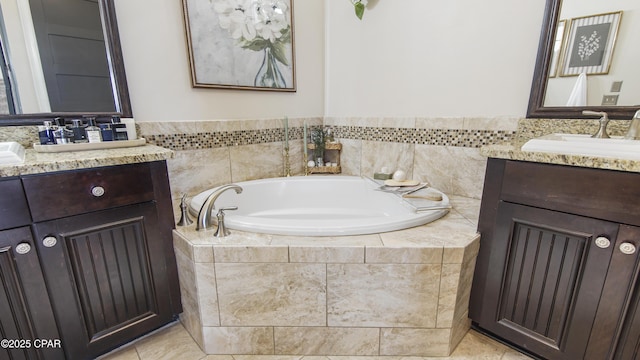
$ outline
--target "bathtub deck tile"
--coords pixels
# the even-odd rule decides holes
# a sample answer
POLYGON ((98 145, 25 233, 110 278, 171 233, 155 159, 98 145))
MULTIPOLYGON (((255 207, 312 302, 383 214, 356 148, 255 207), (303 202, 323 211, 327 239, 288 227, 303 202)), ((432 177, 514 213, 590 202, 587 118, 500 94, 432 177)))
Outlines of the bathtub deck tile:
POLYGON ((383 246, 379 234, 370 234, 368 235, 342 236, 326 237, 294 236, 272 235, 271 245, 309 246, 327 246, 340 247, 344 246, 348 247, 359 246, 383 246))
POLYGON ((475 257, 477 254, 479 249, 480 235, 476 233, 475 235, 466 237, 460 237, 452 236, 445 242, 443 258, 443 263, 463 263, 471 257, 475 257))
POLYGON ((199 263, 209 263, 213 262, 213 245, 194 245, 193 248, 193 258, 194 262, 199 263))
POLYGON ((198 344, 202 344, 202 324, 200 320, 200 307, 198 301, 195 270, 195 265, 180 249, 176 249, 175 254, 177 263, 181 298, 183 312, 180 316, 184 326, 198 344))
POLYGON ((380 355, 389 356, 449 356, 449 351, 450 337, 451 329, 411 329, 389 328, 381 328, 380 355))
POLYGON ((229 245, 215 245, 213 251, 216 264, 217 263, 285 263, 289 261, 289 250, 287 246, 267 246, 229 245))
POLYGON ((437 327, 440 328, 451 328, 453 324, 455 309, 461 273, 462 264, 442 264, 442 273, 440 285, 440 290, 438 304, 437 327))
POLYGON ((216 263, 215 268, 220 311, 221 326, 326 326, 326 265, 322 264, 260 263, 216 263))
POLYGON ((444 244, 442 236, 443 235, 435 233, 435 231, 425 226, 421 226, 412 228, 379 234, 385 247, 405 247, 414 248, 418 247, 433 248, 442 248, 444 244))
POLYGON ((344 246, 340 247, 324 246, 290 246, 289 251, 291 263, 364 263, 365 255, 364 247, 360 246, 356 247, 355 246, 351 247, 344 246))
POLYGON ((198 295, 198 300, 201 316, 201 321, 203 326, 220 326, 218 299, 216 287, 216 279, 214 265, 213 263, 196 263, 195 265, 196 283, 198 295))
POLYGON ((378 354, 380 334, 378 328, 339 328, 317 327, 278 327, 274 328, 275 348, 276 354, 332 355, 339 356, 372 356, 378 354))
POLYGON ((436 324, 436 316, 441 268, 440 264, 328 264, 327 269, 327 309, 329 326, 362 327, 424 327, 433 328, 436 324))
POLYGON ((384 247, 366 247, 366 263, 383 263, 408 264, 412 263, 431 264, 440 264, 442 261, 443 251, 443 247, 395 247, 388 246, 384 247))
POLYGON ((216 354, 220 355, 231 354, 266 355, 274 355, 273 327, 203 327, 203 335, 205 342, 204 352, 208 354, 216 354))
POLYGON ((194 246, 192 242, 183 234, 175 230, 174 229, 173 234, 173 243, 175 251, 180 251, 190 260, 194 260, 193 250, 194 246))

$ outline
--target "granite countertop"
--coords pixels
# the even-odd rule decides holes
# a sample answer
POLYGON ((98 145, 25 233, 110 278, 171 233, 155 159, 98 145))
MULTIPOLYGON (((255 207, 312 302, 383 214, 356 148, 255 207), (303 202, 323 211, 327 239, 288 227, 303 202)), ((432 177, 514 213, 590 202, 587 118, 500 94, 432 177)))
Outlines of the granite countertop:
POLYGON ((488 157, 493 158, 554 164, 581 167, 623 171, 630 172, 640 172, 640 161, 605 157, 559 154, 553 153, 520 151, 523 142, 514 142, 507 144, 488 145, 481 148, 481 154, 488 157))
POLYGON ((0 177, 7 177, 50 172, 81 169, 108 166, 156 161, 166 160, 174 157, 174 151, 152 145, 145 145, 134 147, 83 151, 79 151, 52 153, 39 153, 32 149, 27 149, 24 163, 19 165, 0 165, 0 177))

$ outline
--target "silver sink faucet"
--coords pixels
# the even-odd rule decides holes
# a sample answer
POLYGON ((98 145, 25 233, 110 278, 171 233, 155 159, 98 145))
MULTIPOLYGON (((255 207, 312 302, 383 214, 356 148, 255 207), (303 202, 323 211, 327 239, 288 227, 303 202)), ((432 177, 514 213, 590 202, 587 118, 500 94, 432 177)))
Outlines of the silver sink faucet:
POLYGON ((592 134, 592 138, 610 138, 606 130, 607 125, 609 121, 609 120, 608 116, 606 112, 598 112, 586 110, 584 110, 581 114, 588 115, 601 116, 600 120, 599 129, 597 133, 593 135, 592 134))
POLYGON ((633 117, 627 133, 625 136, 625 139, 640 140, 640 110, 638 110, 633 117))
POLYGON ((197 223, 196 230, 205 230, 211 227, 211 215, 214 208, 214 204, 217 198, 224 192, 231 189, 235 190, 237 194, 242 193, 243 189, 239 185, 233 184, 229 184, 220 187, 209 195, 204 202, 198 214, 198 219, 197 223))

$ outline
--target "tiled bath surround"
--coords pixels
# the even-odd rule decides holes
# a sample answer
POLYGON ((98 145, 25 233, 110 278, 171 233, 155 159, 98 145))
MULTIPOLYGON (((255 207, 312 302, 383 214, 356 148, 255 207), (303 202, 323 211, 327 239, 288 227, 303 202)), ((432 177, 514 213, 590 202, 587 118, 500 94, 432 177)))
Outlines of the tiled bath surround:
MULTIPOLYGON (((370 176, 386 167, 392 170, 402 169, 412 178, 428 182, 445 193, 480 198, 486 161, 479 153, 479 146, 507 141, 513 137, 517 128, 518 118, 310 118, 302 119, 289 119, 290 132, 290 162, 292 175, 304 174, 303 157, 302 127, 305 121, 309 127, 330 127, 338 141, 342 142, 341 162, 343 174, 370 176)), ((206 189, 226 183, 280 176, 284 175, 283 124, 282 119, 253 120, 157 122, 142 122, 138 124, 140 132, 150 143, 176 150, 176 157, 168 162, 174 200, 185 194, 192 196, 206 189)))
POLYGON ((174 243, 178 262, 183 306, 182 322, 206 354, 309 355, 347 355, 448 356, 469 329, 470 321, 467 316, 470 286, 479 244, 476 228, 479 200, 453 196, 451 200, 454 208, 445 218, 423 226, 380 234, 358 236, 314 238, 258 234, 235 231, 228 238, 214 239, 211 231, 196 232, 193 225, 174 230, 174 243))

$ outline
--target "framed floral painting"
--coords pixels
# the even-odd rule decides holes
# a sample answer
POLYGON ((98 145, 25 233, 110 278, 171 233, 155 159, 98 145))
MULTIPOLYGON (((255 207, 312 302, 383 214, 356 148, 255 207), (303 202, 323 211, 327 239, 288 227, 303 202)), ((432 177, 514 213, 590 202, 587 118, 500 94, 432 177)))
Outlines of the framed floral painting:
POLYGON ((291 0, 182 0, 184 13, 191 72, 192 86, 199 87, 283 91, 296 91, 294 48, 293 4, 291 0))
POLYGON ((571 19, 568 31, 567 42, 564 48, 564 53, 560 76, 576 76, 582 73, 590 75, 595 74, 608 74, 610 67, 619 27, 622 15, 622 11, 581 17, 571 19))

